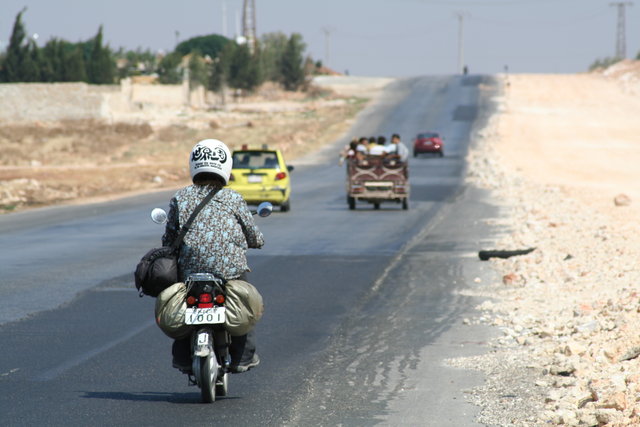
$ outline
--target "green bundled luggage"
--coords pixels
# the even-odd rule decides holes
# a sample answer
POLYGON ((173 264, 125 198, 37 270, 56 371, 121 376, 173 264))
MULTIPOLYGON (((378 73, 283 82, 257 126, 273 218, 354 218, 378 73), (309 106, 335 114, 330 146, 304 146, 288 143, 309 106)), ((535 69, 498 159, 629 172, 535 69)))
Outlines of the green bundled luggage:
POLYGON ((155 319, 157 324, 164 333, 168 336, 175 339, 183 338, 189 335, 192 330, 192 325, 185 325, 185 312, 187 307, 186 300, 187 289, 185 283, 175 283, 164 290, 157 296, 155 307, 155 319))
POLYGON ((263 316, 264 308, 262 297, 256 288, 248 282, 241 280, 229 280, 226 285, 227 298, 226 301, 226 319, 225 326, 228 332, 233 336, 239 336, 247 334, 263 316))
MULTIPOLYGON (((226 283, 225 322, 225 328, 233 336, 239 336, 247 334, 253 328, 263 315, 264 309, 262 296, 254 286, 244 280, 231 280, 226 283)), ((189 335, 193 329, 193 325, 185 325, 185 318, 187 289, 185 283, 175 283, 161 292, 156 299, 155 312, 156 323, 167 336, 176 339, 183 338, 189 335)))

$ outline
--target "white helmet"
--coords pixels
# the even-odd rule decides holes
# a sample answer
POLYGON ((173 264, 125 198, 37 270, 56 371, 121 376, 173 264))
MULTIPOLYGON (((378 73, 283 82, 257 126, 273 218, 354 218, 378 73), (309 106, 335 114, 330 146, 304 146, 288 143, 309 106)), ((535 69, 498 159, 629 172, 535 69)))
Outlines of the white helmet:
POLYGON ((231 172, 233 161, 230 151, 226 145, 221 141, 214 139, 206 139, 198 142, 193 148, 190 157, 190 172, 192 180, 198 173, 213 173, 221 177, 226 185, 228 183, 231 172))

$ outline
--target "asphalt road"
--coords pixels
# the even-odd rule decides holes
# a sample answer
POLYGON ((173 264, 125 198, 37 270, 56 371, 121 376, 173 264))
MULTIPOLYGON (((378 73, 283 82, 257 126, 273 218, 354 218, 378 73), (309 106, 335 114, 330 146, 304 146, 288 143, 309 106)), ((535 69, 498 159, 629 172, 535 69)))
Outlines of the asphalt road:
POLYGON ((457 372, 442 365, 445 358, 482 352, 488 330, 462 325, 461 318, 472 313, 477 302, 463 294, 477 279, 492 276, 474 254, 497 233, 484 221, 499 214, 485 194, 464 184, 465 157, 471 133, 491 111, 490 97, 495 89, 491 77, 469 76, 465 77, 425 77, 401 80, 388 87, 380 101, 361 114, 350 136, 401 134, 407 146, 418 131, 437 130, 445 136, 445 157, 410 159, 412 193, 408 212, 395 204, 383 205, 379 211, 364 203, 349 212, 344 191, 344 168, 337 165, 337 152, 346 141, 294 163, 292 211, 257 220, 266 238, 266 248, 250 252, 251 280, 262 292, 267 312, 257 328, 258 350, 263 363, 252 372, 231 376, 229 396, 210 405, 200 404, 198 389, 188 386, 186 377, 171 368, 170 341, 153 323, 153 298, 137 298, 131 272, 143 252, 159 244, 162 228, 150 222, 149 211, 156 206, 166 207, 171 194, 164 192, 99 204, 51 208, 0 217, 0 344, 0 425, 375 425, 473 425, 474 408, 464 402, 464 389, 482 381, 480 374, 457 372))

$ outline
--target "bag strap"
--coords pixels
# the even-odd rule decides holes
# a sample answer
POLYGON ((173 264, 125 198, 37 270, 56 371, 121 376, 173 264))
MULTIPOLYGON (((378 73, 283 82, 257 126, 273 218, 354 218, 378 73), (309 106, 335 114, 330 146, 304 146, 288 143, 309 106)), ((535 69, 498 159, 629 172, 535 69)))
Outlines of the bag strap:
POLYGON ((189 218, 182 228, 180 232, 171 246, 172 250, 176 250, 180 245, 184 237, 188 231, 196 217, 199 213, 204 207, 215 195, 221 188, 217 188, 210 191, 194 210, 189 218))

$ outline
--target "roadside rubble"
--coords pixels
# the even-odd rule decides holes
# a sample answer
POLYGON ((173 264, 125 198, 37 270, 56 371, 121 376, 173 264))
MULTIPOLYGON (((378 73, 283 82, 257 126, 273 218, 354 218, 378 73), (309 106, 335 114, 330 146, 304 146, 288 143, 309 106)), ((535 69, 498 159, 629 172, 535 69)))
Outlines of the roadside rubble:
MULTIPOLYGON (((483 356, 450 360, 450 365, 467 369, 480 369, 487 374, 487 382, 483 387, 469 391, 469 400, 483 408, 478 421, 490 425, 640 425, 640 270, 636 267, 640 256, 640 237, 637 228, 614 220, 573 198, 569 188, 538 184, 528 180, 504 162, 491 142, 496 136, 491 123, 478 136, 478 143, 469 156, 469 183, 492 190, 494 198, 501 201, 507 223, 500 222, 507 232, 495 246, 506 250, 537 247, 532 253, 508 258, 491 258, 491 262, 502 278, 499 283, 477 285, 466 293, 486 299, 478 308, 483 314, 477 318, 464 320, 465 324, 481 323, 493 325, 501 329, 503 335, 491 342, 492 352, 483 356)), ((626 196, 621 204, 618 197, 611 204, 625 210, 633 201, 626 196)))

